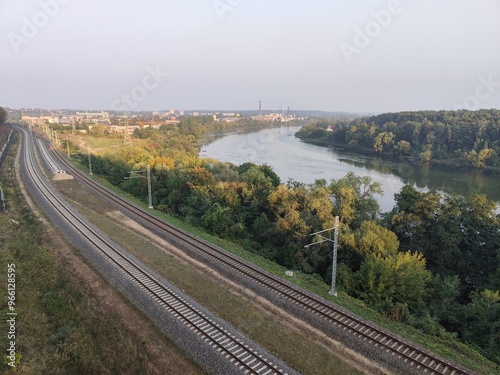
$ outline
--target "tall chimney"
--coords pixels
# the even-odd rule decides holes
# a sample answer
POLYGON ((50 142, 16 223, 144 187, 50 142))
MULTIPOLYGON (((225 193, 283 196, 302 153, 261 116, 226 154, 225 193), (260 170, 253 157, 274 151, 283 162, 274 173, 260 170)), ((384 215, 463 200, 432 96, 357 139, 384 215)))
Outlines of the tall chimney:
POLYGON ((261 100, 260 102, 259 100, 259 116, 263 116, 262 115, 261 100))

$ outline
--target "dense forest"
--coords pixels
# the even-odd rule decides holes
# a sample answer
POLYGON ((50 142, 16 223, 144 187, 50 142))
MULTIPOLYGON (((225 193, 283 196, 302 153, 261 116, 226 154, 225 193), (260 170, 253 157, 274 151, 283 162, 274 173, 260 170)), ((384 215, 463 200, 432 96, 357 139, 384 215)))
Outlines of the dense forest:
MULTIPOLYGON (((236 165, 198 157, 202 140, 208 133, 244 127, 260 127, 266 125, 249 120, 229 124, 214 121, 212 117, 189 117, 176 124, 163 125, 159 130, 146 127, 135 131, 133 144, 93 157, 93 171, 127 192, 147 202, 147 183, 145 179, 123 179, 133 170, 144 170, 148 163, 152 170, 153 202, 155 209, 180 218, 213 234, 240 244, 249 250, 289 268, 316 275, 326 283, 331 283, 332 246, 326 244, 304 248, 311 240, 310 233, 333 227, 335 215, 340 217, 337 284, 339 291, 349 294, 391 319, 407 323, 427 333, 444 339, 457 338, 467 343, 498 364, 500 359, 500 217, 495 211, 495 204, 478 193, 467 196, 443 195, 433 192, 421 192, 407 185, 395 196, 396 205, 390 212, 382 213, 373 195, 381 193, 381 187, 370 178, 349 173, 342 178, 330 181, 320 180, 308 185, 292 180, 283 183, 270 166, 247 163, 236 165)), ((417 124, 414 114, 393 114, 376 116, 370 119, 308 125, 301 131, 317 138, 349 133, 355 126, 358 144, 374 146, 370 139, 380 139, 384 153, 390 144, 401 145, 401 134, 409 135, 408 155, 430 146, 430 152, 437 151, 437 144, 449 154, 458 155, 472 150, 497 149, 498 145, 493 129, 499 129, 498 111, 486 111, 489 120, 480 121, 483 127, 472 122, 477 114, 460 111, 454 114, 446 112, 422 112, 422 123, 417 124), (444 144, 442 131, 432 130, 432 120, 455 118, 455 125, 443 123, 449 143, 444 144), (470 124, 473 141, 466 138, 465 122, 470 124), (398 130, 397 117, 404 123, 405 132, 398 130)), ((94 127, 92 133, 96 137, 118 137, 106 132, 104 128, 94 127)), ((496 163, 496 151, 483 161, 488 165, 496 163)), ((86 155, 81 153, 82 163, 86 163, 86 155)))
POLYGON ((391 113, 351 120, 323 121, 303 128, 296 136, 307 142, 328 146, 339 146, 363 152, 368 152, 429 162, 450 163, 475 168, 485 168, 500 169, 500 110, 491 109, 474 111, 463 110, 455 111, 427 111, 391 113))

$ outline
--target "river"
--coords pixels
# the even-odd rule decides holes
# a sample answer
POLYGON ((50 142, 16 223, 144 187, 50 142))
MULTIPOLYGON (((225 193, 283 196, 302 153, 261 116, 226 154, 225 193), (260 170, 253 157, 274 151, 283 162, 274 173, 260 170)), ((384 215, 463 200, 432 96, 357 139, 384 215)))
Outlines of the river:
POLYGON ((290 179, 308 184, 318 179, 328 180, 341 178, 351 171, 360 176, 370 176, 372 180, 381 184, 384 194, 376 197, 383 212, 391 210, 394 205, 394 195, 406 184, 410 184, 422 191, 434 190, 465 195, 475 191, 486 194, 489 199, 500 202, 500 175, 482 171, 469 171, 434 165, 414 166, 406 162, 393 161, 377 157, 362 155, 304 143, 294 136, 301 126, 284 127, 263 129, 255 132, 240 132, 209 140, 203 146, 199 156, 217 159, 239 165, 246 162, 270 165, 284 183, 290 179))

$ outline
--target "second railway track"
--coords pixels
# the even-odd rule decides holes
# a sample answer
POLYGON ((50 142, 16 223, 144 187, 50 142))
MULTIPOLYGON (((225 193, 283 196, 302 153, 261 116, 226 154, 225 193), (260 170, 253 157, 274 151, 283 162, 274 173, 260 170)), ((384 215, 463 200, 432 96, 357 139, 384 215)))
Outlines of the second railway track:
MULTIPOLYGON (((237 369, 243 374, 259 374, 263 375, 280 374, 295 374, 296 372, 277 363, 269 354, 257 349, 248 342, 237 336, 226 327, 188 301, 183 297, 150 274, 144 266, 135 262, 117 249, 115 244, 104 238, 90 225, 73 212, 59 196, 52 191, 37 169, 33 151, 33 145, 25 139, 24 146, 24 164, 25 170, 38 192, 51 206, 66 221, 88 241, 130 280, 138 286, 154 299, 167 311, 180 321, 237 369)), ((24 134, 24 139, 29 138, 28 132, 21 130, 24 134)), ((44 148, 43 143, 38 146, 44 148)))
POLYGON ((313 295, 278 278, 256 267, 221 249, 195 237, 161 220, 140 208, 121 198, 95 182, 61 156, 57 151, 53 150, 56 158, 69 171, 95 191, 110 201, 126 214, 138 217, 155 229, 157 234, 170 236, 174 238, 226 267, 229 267, 250 281, 258 284, 307 311, 335 326, 340 330, 349 332, 354 336, 384 353, 410 366, 416 373, 454 375, 469 375, 474 373, 413 344, 337 307, 329 302, 313 295))

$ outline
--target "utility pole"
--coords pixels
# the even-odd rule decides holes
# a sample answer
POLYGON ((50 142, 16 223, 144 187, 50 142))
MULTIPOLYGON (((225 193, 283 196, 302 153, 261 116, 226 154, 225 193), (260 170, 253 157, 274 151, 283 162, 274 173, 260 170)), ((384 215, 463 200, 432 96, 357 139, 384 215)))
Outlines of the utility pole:
POLYGON ((128 113, 127 115, 125 125, 125 129, 124 133, 123 144, 125 146, 130 145, 132 144, 130 135, 128 131, 129 122, 128 113))
POLYGON ((312 233, 311 236, 319 236, 320 240, 310 244, 303 247, 308 248, 314 245, 319 244, 324 242, 328 242, 333 243, 332 266, 332 274, 331 289, 328 293, 333 296, 337 296, 336 285, 337 256, 338 240, 339 216, 335 216, 335 223, 333 228, 326 229, 318 232, 312 233), (324 236, 320 233, 322 233, 333 230, 334 230, 334 239, 329 238, 324 236))
POLYGON ((93 175, 92 169, 91 158, 90 148, 91 147, 87 146, 88 154, 89 171, 89 175, 93 175))
POLYGON ((151 182, 150 166, 148 162, 147 167, 147 174, 148 192, 148 198, 149 204, 148 208, 153 209, 152 201, 151 182))
POLYGON ((132 171, 128 173, 131 174, 127 177, 124 177, 124 179, 140 178, 147 178, 148 196, 148 208, 153 209, 152 198, 151 178, 150 167, 148 162, 146 172, 146 177, 141 174, 145 172, 146 171, 132 171))
POLYGON ((337 296, 336 287, 336 282, 337 260, 338 238, 339 220, 339 216, 335 216, 334 236, 333 251, 332 258, 333 256, 332 265, 332 284, 330 294, 336 296, 337 296))

